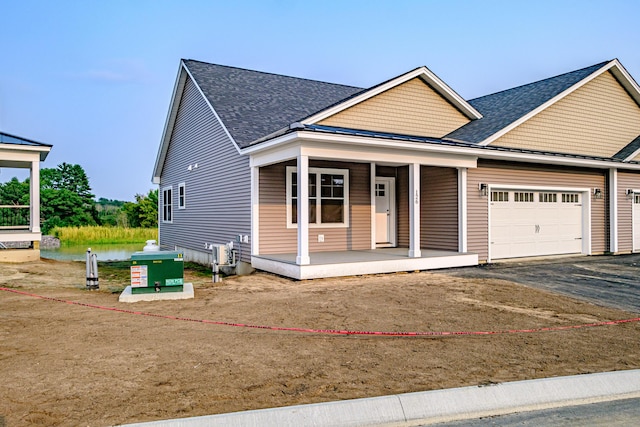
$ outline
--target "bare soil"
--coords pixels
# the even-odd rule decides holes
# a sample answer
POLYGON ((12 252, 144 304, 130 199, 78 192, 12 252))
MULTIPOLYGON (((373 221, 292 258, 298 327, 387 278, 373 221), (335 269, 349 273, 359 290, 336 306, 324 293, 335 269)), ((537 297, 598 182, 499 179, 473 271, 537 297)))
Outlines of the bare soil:
MULTIPOLYGON (((249 329, 143 316, 68 304, 0 291, 0 419, 9 427, 27 425, 76 425, 101 426, 374 396, 556 376, 640 368, 640 326, 637 322, 564 331, 473 336, 417 337, 342 336, 249 329)), ((180 317, 287 327, 395 331, 483 331, 553 327, 636 317, 630 313, 601 307, 497 279, 469 279, 427 272, 342 278, 298 282, 263 273, 227 279, 216 285, 207 277, 186 270, 185 277, 195 285, 195 300, 118 303, 119 292, 127 284, 122 275, 106 273, 100 278, 101 291, 85 291, 83 263, 44 261, 18 265, 0 264, 0 285, 59 299, 180 317)))

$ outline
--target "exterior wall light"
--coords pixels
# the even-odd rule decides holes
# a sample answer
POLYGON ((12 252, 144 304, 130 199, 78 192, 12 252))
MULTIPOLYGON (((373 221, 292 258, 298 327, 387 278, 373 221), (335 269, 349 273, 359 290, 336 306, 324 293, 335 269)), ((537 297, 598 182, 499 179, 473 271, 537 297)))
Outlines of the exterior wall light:
POLYGON ((632 189, 627 189, 626 191, 626 195, 629 200, 633 199, 634 195, 634 190, 632 189))
POLYGON ((600 188, 594 188, 593 191, 593 195, 595 199, 602 199, 603 196, 602 191, 600 188))
POLYGON ((480 183, 479 186, 479 190, 481 194, 481 196, 487 196, 488 194, 488 185, 485 183, 480 183))

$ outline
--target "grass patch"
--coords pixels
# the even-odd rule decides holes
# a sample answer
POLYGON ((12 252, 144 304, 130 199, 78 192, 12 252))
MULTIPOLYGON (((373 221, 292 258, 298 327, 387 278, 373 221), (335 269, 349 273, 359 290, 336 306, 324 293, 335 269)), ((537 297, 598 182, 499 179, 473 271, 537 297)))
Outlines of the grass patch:
POLYGON ((189 271, 193 274, 200 277, 212 277, 212 266, 206 266, 199 264, 191 262, 185 262, 184 267, 185 271, 189 271))
POLYGON ((56 227, 51 230, 51 234, 60 239, 62 245, 101 244, 114 244, 143 243, 147 240, 157 240, 157 228, 129 228, 117 227, 95 226, 82 226, 80 227, 56 227))

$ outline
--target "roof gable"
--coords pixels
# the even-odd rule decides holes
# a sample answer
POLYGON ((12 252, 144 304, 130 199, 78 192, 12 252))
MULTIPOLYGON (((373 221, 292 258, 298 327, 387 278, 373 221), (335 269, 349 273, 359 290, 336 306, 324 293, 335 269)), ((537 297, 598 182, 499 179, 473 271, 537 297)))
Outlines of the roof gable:
POLYGON ((255 141, 289 126, 289 125, 342 100, 362 91, 360 88, 286 76, 206 63, 193 60, 183 60, 184 65, 217 115, 220 119, 239 148, 245 148, 255 141))
POLYGON ((549 152, 559 152, 611 158, 640 134, 640 107, 611 73, 605 71, 587 82, 512 129, 492 142, 491 145, 513 148, 524 148, 549 152))
POLYGON ((319 125, 410 135, 434 137, 441 137, 471 121, 464 114, 418 76, 414 78, 367 99, 318 122, 319 125))
POLYGON ((418 78, 425 82, 432 90, 446 100, 470 120, 479 119, 483 115, 479 112, 438 77, 427 68, 423 66, 384 82, 342 101, 330 107, 320 111, 302 120, 302 124, 316 124, 325 119, 381 94, 414 79, 418 78))
POLYGON ((592 66, 521 86, 470 100, 469 103, 483 114, 483 118, 472 122, 447 135, 447 138, 484 145, 490 143, 496 135, 523 119, 579 83, 605 66, 608 62, 604 62, 592 66))

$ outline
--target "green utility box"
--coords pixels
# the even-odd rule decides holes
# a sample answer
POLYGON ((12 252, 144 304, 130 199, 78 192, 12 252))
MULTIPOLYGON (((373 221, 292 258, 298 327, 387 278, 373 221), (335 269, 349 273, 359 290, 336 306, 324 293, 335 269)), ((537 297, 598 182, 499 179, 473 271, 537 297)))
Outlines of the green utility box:
POLYGON ((169 251, 146 251, 142 252, 136 252, 131 255, 131 265, 130 269, 131 279, 131 290, 132 294, 137 294, 163 292, 182 292, 184 283, 184 266, 183 255, 181 252, 169 251))

